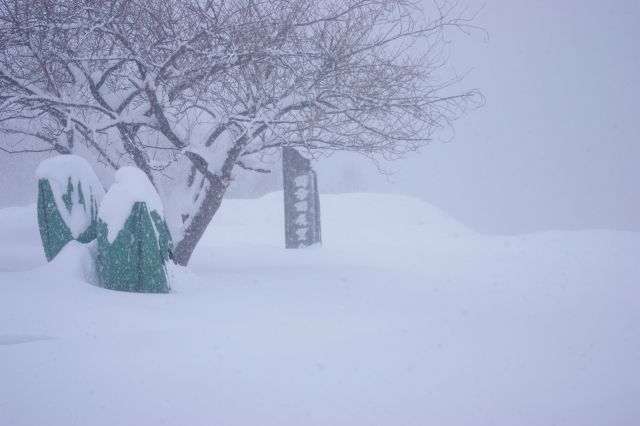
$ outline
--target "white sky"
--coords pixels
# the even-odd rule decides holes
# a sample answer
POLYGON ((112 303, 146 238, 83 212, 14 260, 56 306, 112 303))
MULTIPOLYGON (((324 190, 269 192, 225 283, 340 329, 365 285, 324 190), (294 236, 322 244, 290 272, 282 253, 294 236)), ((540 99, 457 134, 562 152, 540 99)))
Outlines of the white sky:
MULTIPOLYGON (((469 87, 479 87, 487 99, 486 107, 473 112, 458 123, 453 141, 447 144, 435 142, 407 161, 390 165, 391 169, 401 170, 392 177, 396 184, 389 184, 369 166, 354 189, 400 192, 417 195, 443 209, 479 231, 495 233, 523 232, 556 228, 614 228, 640 230, 640 139, 636 125, 640 118, 640 2, 631 0, 598 1, 588 0, 487 0, 475 23, 490 32, 488 42, 479 33, 456 41, 451 45, 452 63, 459 74, 471 71, 464 84, 469 87)), ((333 158, 320 164, 320 186, 329 191, 341 188, 340 176, 354 159, 350 158, 333 158), (335 163, 341 163, 342 173, 329 172, 335 163)))
MULTIPOLYGON (((640 0, 487 0, 483 2, 469 1, 475 8, 485 4, 475 23, 490 32, 488 42, 480 33, 456 39, 451 46, 451 65, 459 73, 470 72, 463 87, 479 87, 487 99, 486 105, 458 122, 454 139, 449 143, 434 142, 418 155, 389 165, 389 170, 398 170, 388 182, 365 160, 349 156, 335 156, 318 164, 319 186, 325 192, 361 191, 396 192, 417 196, 437 206, 476 230, 491 233, 513 233, 549 229, 608 228, 640 230, 640 148, 637 124, 640 120, 640 35, 640 0)), ((37 162, 23 156, 10 158, 0 155, 3 176, 0 180, 0 207, 35 200, 33 175, 37 162), (26 181, 30 186, 18 185, 17 181, 26 181)))

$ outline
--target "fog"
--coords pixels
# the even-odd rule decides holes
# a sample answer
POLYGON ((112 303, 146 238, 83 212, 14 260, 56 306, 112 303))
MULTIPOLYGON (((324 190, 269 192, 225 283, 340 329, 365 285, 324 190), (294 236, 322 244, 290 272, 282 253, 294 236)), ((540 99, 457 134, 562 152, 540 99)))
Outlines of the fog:
POLYGON ((414 79, 420 60, 395 59, 397 37, 386 26, 398 24, 402 41, 413 38, 412 16, 391 14, 402 0, 215 1, 205 10, 202 0, 88 2, 44 2, 0 0, 0 6, 21 5, 28 19, 7 30, 0 19, 0 43, 30 45, 35 32, 71 77, 55 97, 47 87, 56 83, 37 54, 0 54, 0 66, 16 60, 12 77, 0 67, 2 114, 11 96, 10 80, 22 81, 17 100, 51 122, 31 122, 18 105, 20 131, 42 129, 83 157, 83 141, 100 143, 113 167, 127 165, 140 146, 150 150, 134 158, 142 170, 163 170, 152 174, 128 167, 116 173, 97 163, 95 145, 86 157, 96 174, 76 155, 54 159, 35 171, 45 154, 4 154, 13 141, 0 135, 0 425, 9 425, 350 425, 640 425, 640 261, 640 146, 636 130, 640 109, 640 0, 414 0, 469 5, 477 28, 463 34, 443 19, 449 52, 441 77, 464 76, 460 84, 447 89, 458 95, 478 88, 486 101, 402 160, 373 162, 361 155, 341 152, 311 161, 289 152, 284 180, 279 153, 288 144, 395 154, 423 136, 414 123, 447 122, 458 103, 432 101, 430 80, 414 79), (77 34, 59 50, 50 39, 68 30, 77 34), (57 139, 63 129, 99 137, 57 139), (388 41, 391 54, 370 53, 388 41), (97 179, 109 190, 103 198, 97 179))
POLYGON ((353 157, 322 161, 321 184, 325 190, 339 191, 343 182, 351 190, 391 191, 416 195, 448 212, 476 230, 489 233, 513 233, 547 229, 612 228, 640 230, 640 149, 637 133, 640 63, 640 3, 633 1, 526 1, 488 0, 476 19, 476 24, 488 30, 489 39, 485 41, 480 33, 454 39, 451 62, 459 74, 468 73, 464 85, 481 89, 486 98, 486 105, 459 121, 451 142, 435 141, 415 156, 401 163, 387 164, 388 170, 397 172, 388 179, 377 176, 374 166, 366 166, 355 186, 340 180, 342 175, 349 175, 353 157), (340 162, 341 174, 330 171, 340 162))
MULTIPOLYGON (((390 174, 382 176, 370 161, 355 155, 339 154, 316 162, 321 192, 389 192, 413 195, 433 204, 477 231, 488 233, 519 233, 550 229, 606 228, 640 230, 640 150, 637 133, 640 63, 640 3, 631 0, 603 1, 551 0, 525 1, 489 0, 483 5, 474 1, 471 7, 482 8, 473 24, 486 29, 469 35, 451 34, 451 58, 445 71, 465 75, 462 87, 481 89, 487 104, 457 121, 454 134, 445 132, 418 153, 403 160, 380 164, 390 174)), ((34 202, 35 196, 33 173, 38 162, 34 157, 0 155, 2 171, 0 206, 34 202)), ((278 187, 281 177, 276 173, 260 184, 260 177, 239 176, 229 196, 256 195, 278 187)))

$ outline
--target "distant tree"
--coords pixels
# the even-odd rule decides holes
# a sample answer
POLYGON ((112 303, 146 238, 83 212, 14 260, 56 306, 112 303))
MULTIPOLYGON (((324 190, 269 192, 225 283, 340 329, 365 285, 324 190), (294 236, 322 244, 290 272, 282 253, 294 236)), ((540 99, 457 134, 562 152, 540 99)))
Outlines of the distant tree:
POLYGON ((71 0, 0 0, 0 132, 14 135, 15 144, 0 143, 0 149, 11 152, 55 151, 59 153, 82 152, 114 168, 133 162, 153 180, 158 172, 183 180, 177 191, 184 196, 173 199, 183 218, 181 233, 175 236, 177 262, 184 265, 218 209, 236 167, 265 172, 261 157, 288 145, 316 155, 336 151, 354 151, 373 157, 399 158, 425 144, 467 110, 482 102, 477 91, 455 92, 457 77, 443 81, 438 74, 445 62, 445 29, 470 29, 470 19, 446 1, 435 4, 429 19, 417 2, 406 0, 71 0))

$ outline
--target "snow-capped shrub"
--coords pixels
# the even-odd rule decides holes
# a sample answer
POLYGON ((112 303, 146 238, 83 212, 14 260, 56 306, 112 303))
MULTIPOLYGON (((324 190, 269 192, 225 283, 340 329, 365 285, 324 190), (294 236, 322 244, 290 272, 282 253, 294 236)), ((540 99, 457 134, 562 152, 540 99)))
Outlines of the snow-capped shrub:
POLYGON ((105 196, 99 210, 97 229, 98 253, 98 274, 101 286, 109 289, 132 292, 163 293, 170 291, 166 262, 172 255, 172 246, 171 237, 164 218, 162 202, 153 185, 142 171, 134 167, 123 167, 116 172, 115 181, 105 196))
POLYGON ((96 230, 98 206, 104 195, 104 189, 89 163, 81 157, 74 155, 61 155, 41 161, 36 173, 38 180, 38 198, 37 203, 39 230, 47 260, 52 260, 68 242, 74 239, 84 243, 89 242, 96 238, 96 230))

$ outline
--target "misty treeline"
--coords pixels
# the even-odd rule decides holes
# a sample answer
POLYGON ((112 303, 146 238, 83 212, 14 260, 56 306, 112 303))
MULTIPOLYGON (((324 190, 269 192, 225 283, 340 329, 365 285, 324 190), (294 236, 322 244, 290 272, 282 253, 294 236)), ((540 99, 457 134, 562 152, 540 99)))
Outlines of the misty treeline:
POLYGON ((183 223, 179 235, 175 235, 177 262, 184 265, 215 214, 237 167, 265 173, 264 156, 277 154, 282 146, 296 147, 312 156, 343 150, 396 159, 429 141, 439 131, 481 100, 476 91, 456 91, 457 76, 443 79, 438 73, 446 63, 446 30, 470 28, 470 17, 455 5, 439 1, 425 10, 418 1, 397 0, 0 0, 0 150, 14 153, 37 152, 78 153, 114 168, 135 163, 154 183, 162 173, 177 181, 177 197, 170 197, 171 208, 178 209, 183 223))

